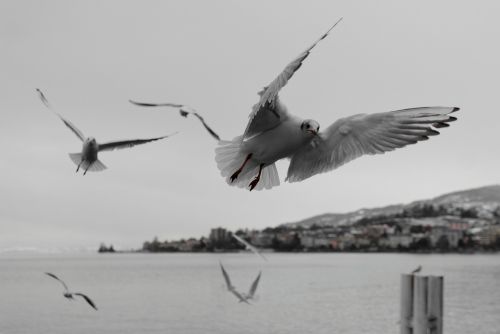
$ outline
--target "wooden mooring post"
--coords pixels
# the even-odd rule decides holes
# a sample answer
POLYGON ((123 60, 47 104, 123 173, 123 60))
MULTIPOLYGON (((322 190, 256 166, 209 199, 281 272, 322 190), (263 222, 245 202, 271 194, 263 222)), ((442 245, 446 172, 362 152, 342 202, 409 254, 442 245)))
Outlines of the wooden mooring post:
POLYGON ((401 279, 400 334, 443 334, 443 276, 425 276, 410 274, 402 274, 401 279))

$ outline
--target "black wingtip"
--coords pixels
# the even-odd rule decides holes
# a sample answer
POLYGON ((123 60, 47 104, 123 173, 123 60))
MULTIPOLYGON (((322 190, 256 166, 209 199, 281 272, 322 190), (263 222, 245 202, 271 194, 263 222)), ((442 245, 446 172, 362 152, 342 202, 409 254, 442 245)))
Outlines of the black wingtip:
POLYGON ((439 135, 440 133, 441 132, 432 129, 428 129, 427 134, 429 136, 439 135))
POLYGON ((318 40, 320 40, 324 39, 330 32, 335 26, 343 20, 343 17, 340 17, 332 27, 318 40))
POLYGON ((459 111, 461 109, 458 107, 454 107, 452 111, 453 112, 459 111))
POLYGON ((449 124, 442 122, 438 122, 440 123, 436 123, 432 125, 436 128, 442 128, 449 127, 449 124))
POLYGON ((145 107, 157 107, 157 105, 155 104, 150 103, 146 103, 134 101, 129 99, 129 102, 135 105, 145 107))
POLYGON ((452 122, 457 120, 457 118, 452 116, 450 116, 448 120, 448 122, 452 122))

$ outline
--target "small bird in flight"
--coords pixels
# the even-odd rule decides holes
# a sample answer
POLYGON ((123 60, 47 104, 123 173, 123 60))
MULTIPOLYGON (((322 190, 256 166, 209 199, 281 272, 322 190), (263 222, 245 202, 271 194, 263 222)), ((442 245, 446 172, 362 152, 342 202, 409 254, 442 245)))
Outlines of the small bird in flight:
POLYGON ((198 118, 204 127, 209 133, 212 137, 218 141, 220 141, 220 137, 213 129, 208 126, 203 117, 198 114, 194 109, 186 105, 181 104, 169 103, 148 103, 138 102, 131 100, 128 101, 133 104, 138 106, 149 107, 160 107, 164 106, 167 107, 178 108, 181 116, 187 118, 188 115, 191 114, 198 118))
POLYGON ((225 282, 228 290, 236 296, 239 300, 239 302, 243 302, 249 304, 249 300, 254 299, 255 294, 261 275, 261 271, 256 278, 253 282, 248 292, 249 293, 242 293, 238 292, 232 284, 229 276, 222 264, 221 262, 220 265, 225 282))
POLYGON ((55 279, 60 282, 63 286, 65 290, 64 294, 62 295, 69 300, 74 300, 74 296, 79 296, 83 298, 90 306, 96 310, 97 310, 97 308, 95 304, 89 297, 82 293, 69 292, 68 288, 64 281, 63 281, 55 275, 51 273, 47 272, 45 274, 55 279))
POLYGON ((379 154, 422 141, 440 133, 433 128, 446 127, 457 118, 448 115, 460 109, 455 107, 424 107, 370 114, 359 114, 339 119, 320 133, 320 125, 316 120, 302 119, 289 113, 287 108, 280 100, 278 94, 300 67, 315 46, 328 35, 333 28, 342 20, 340 19, 312 45, 287 65, 275 79, 259 93, 260 99, 253 107, 249 117, 249 122, 243 134, 230 141, 219 141, 215 159, 221 174, 229 185, 256 190, 269 189, 280 184, 275 162, 284 158, 290 159, 286 182, 296 182, 304 180, 314 175, 335 169, 365 154, 379 154))
POLYGON ((260 256, 260 257, 266 261, 268 261, 266 257, 254 246, 242 238, 235 234, 232 234, 233 237, 239 242, 244 245, 244 246, 255 254, 260 256))
MULTIPOLYGON (((63 122, 83 143, 82 152, 80 153, 69 153, 70 158, 77 166, 76 173, 81 167, 84 171, 83 176, 89 171, 97 172, 105 170, 106 166, 98 159, 98 152, 103 151, 109 151, 127 148, 167 138, 174 134, 164 136, 146 139, 124 140, 105 143, 98 143, 94 137, 85 137, 83 133, 72 123, 64 118, 60 114, 55 113, 63 122)), ((47 108, 52 109, 47 99, 40 89, 36 89, 40 98, 47 108)))

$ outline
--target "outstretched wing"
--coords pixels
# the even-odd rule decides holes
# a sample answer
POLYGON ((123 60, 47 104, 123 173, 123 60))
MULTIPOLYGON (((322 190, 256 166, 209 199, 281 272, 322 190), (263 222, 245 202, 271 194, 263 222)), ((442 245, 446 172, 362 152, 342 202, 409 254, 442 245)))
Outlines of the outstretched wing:
POLYGON ((179 108, 180 116, 186 117, 190 114, 192 114, 200 120, 202 124, 212 137, 219 141, 220 141, 219 135, 211 128, 210 128, 201 115, 200 115, 191 108, 185 105, 172 103, 148 103, 138 102, 131 100, 128 101, 131 103, 139 106, 148 107, 161 107, 163 106, 168 107, 179 108), (193 111, 185 110, 189 109, 193 111))
POLYGON ((318 136, 308 145, 301 149, 292 156, 288 171, 287 180, 291 182, 301 181, 314 175, 332 170, 348 162, 365 154, 379 154, 422 141, 431 136, 440 134, 434 128, 448 127, 448 123, 456 120, 456 118, 448 115, 460 109, 451 107, 423 107, 373 114, 361 114, 339 119, 318 136))
POLYGON ((253 298, 253 297, 255 293, 261 276, 261 272, 260 271, 258 275, 252 284, 248 293, 248 298, 253 298))
POLYGON ((96 310, 97 310, 97 308, 94 302, 87 296, 81 293, 74 293, 74 295, 80 296, 84 298, 88 304, 96 310))
POLYGON ((232 290, 234 289, 231 283, 230 278, 222 264, 221 262, 220 265, 225 282, 228 290, 232 290))
POLYGON ((100 144, 99 143, 98 149, 99 147, 99 151, 109 151, 128 148, 138 145, 145 144, 150 142, 159 140, 170 137, 171 136, 176 134, 176 133, 168 135, 154 138, 147 139, 143 139, 127 140, 111 142, 100 144))
POLYGON ((257 255, 258 255, 262 258, 267 261, 267 258, 263 256, 260 252, 256 247, 252 245, 248 242, 235 234, 232 234, 233 237, 238 241, 244 245, 250 250, 257 255))
POLYGON ((68 128, 83 142, 85 139, 85 137, 83 133, 72 123, 68 120, 64 118, 59 114, 57 114, 59 117, 68 128))
POLYGON ((42 91, 40 89, 36 88, 37 93, 38 91, 39 97, 44 104, 47 108, 51 109, 51 106, 49 102, 46 98, 42 91))
POLYGON ((64 287, 65 290, 68 291, 68 288, 64 281, 63 281, 54 274, 47 272, 45 272, 45 274, 55 279, 61 283, 64 287))
POLYGON ((37 88, 36 90, 38 93, 40 98, 46 107, 48 108, 56 114, 71 131, 83 142, 85 138, 84 134, 72 123, 68 120, 64 118, 59 114, 53 111, 48 101, 45 96, 41 90, 37 88))
POLYGON ((260 99, 258 103, 253 106, 252 111, 249 116, 249 122, 243 136, 243 140, 259 133, 273 128, 280 124, 287 116, 287 112, 285 107, 278 102, 278 93, 287 83, 296 71, 301 67, 303 62, 309 55, 312 49, 322 40, 327 37, 330 32, 342 19, 341 17, 330 29, 308 48, 288 64, 278 76, 267 86, 259 93, 260 99))
MULTIPOLYGON (((204 127, 209 133, 212 137, 218 141, 220 141, 220 137, 219 136, 216 132, 212 130, 200 115, 196 112, 194 112, 193 115, 197 117, 201 122, 204 127)), ((187 112, 181 109, 180 112, 183 113, 181 112, 187 113, 187 112)))
POLYGON ((160 107, 164 106, 168 107, 179 108, 183 107, 185 105, 180 104, 170 103, 149 103, 139 102, 131 100, 128 101, 131 103, 139 106, 148 107, 160 107))

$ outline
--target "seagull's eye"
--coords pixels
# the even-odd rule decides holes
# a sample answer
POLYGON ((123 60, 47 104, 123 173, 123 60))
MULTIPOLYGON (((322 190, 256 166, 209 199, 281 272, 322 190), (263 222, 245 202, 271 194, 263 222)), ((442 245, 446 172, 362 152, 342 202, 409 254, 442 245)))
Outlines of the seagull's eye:
POLYGON ((310 124, 307 124, 306 127, 308 130, 310 128, 310 124))

